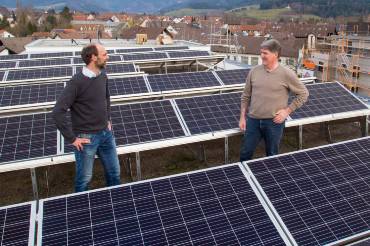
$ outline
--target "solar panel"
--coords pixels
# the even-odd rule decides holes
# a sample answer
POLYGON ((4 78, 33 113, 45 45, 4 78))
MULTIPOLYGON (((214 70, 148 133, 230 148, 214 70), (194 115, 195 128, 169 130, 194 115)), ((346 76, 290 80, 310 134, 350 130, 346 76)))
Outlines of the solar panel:
POLYGON ((153 48, 129 48, 125 49, 116 49, 116 53, 127 53, 142 52, 148 52, 153 51, 153 48))
POLYGON ((55 67, 51 68, 31 69, 15 70, 9 71, 6 81, 22 80, 39 79, 52 78, 67 77, 71 77, 72 75, 72 67, 55 67))
POLYGON ((166 54, 167 53, 159 52, 149 52, 151 53, 146 53, 128 54, 123 54, 123 60, 126 61, 142 60, 146 60, 163 59, 168 58, 166 54))
POLYGON ((132 64, 107 64, 106 69, 106 73, 109 74, 129 73, 133 73, 137 71, 136 70, 134 64, 130 63, 132 64))
POLYGON ((176 103, 191 134, 207 133, 224 130, 228 130, 238 128, 238 125, 240 113, 240 93, 229 93, 227 94, 222 94, 207 96, 202 96, 179 99, 175 99, 176 103))
MULTIPOLYGON (((109 55, 109 62, 120 61, 122 60, 120 55, 109 55)), ((76 64, 84 64, 84 62, 82 58, 80 57, 74 57, 73 59, 73 63, 76 64)))
POLYGON ((153 91, 166 91, 183 89, 200 88, 207 87, 222 86, 212 72, 190 72, 188 73, 161 74, 155 75, 149 75, 148 80, 153 91))
POLYGON ((165 100, 163 101, 158 101, 121 105, 112 107, 111 112, 111 117, 117 144, 121 145, 139 143, 166 139, 184 136, 184 131, 169 100, 165 100))
POLYGON ((63 65, 67 65, 71 64, 71 59, 69 58, 56 58, 54 59, 41 59, 29 60, 25 60, 19 61, 19 67, 35 67, 50 66, 63 65))
MULTIPOLYGON (((110 54, 114 54, 116 52, 114 50, 110 49, 106 51, 108 52, 106 53, 110 54)), ((80 56, 82 52, 80 51, 75 51, 74 54, 75 52, 75 56, 80 56)))
POLYGON ((174 58, 189 57, 209 56, 210 56, 209 52, 207 51, 177 51, 175 52, 168 52, 170 58, 174 58))
POLYGON ((5 72, 1 72, 0 70, 0 82, 4 80, 3 79, 5 72))
POLYGON ((177 50, 182 50, 189 49, 189 47, 187 46, 176 46, 172 47, 158 47, 153 49, 156 51, 162 51, 177 50))
POLYGON ((252 161, 247 164, 253 174, 266 195, 295 240, 298 245, 325 245, 331 243, 338 243, 346 238, 365 232, 370 232, 370 154, 370 137, 344 143, 299 152, 261 160, 252 161))
POLYGON ((362 103, 353 95, 349 91, 343 87, 338 83, 318 83, 316 84, 307 85, 307 90, 308 88, 310 94, 309 99, 302 107, 294 112, 291 116, 292 119, 297 119, 324 115, 347 112, 351 111, 367 109, 367 106, 362 103))
MULTIPOLYGON (((135 144, 161 140, 185 136, 185 134, 180 122, 169 100, 156 101, 139 103, 135 103, 113 106, 111 108, 111 118, 115 137, 117 145, 122 145, 135 144)), ((65 142, 65 153, 72 152, 74 148, 71 144, 65 142)))
MULTIPOLYGON (((130 64, 124 63, 126 64, 122 64, 116 63, 118 64, 107 64, 105 69, 107 74, 112 74, 129 73, 135 73, 136 71, 134 64, 130 64)), ((76 73, 77 73, 82 71, 82 66, 76 66, 76 73)))
POLYGON ((50 102, 54 102, 61 93, 64 88, 64 83, 63 82, 59 83, 37 84, 28 85, 10 86, 4 87, 0 87, 0 107, 29 104, 41 103, 50 102))
POLYGON ((73 60, 73 64, 84 64, 84 62, 82 58, 80 57, 74 57, 73 60))
POLYGON ((57 154, 57 130, 50 114, 41 113, 43 114, 39 114, 25 115, 0 118, 0 163, 26 159, 43 157, 57 154))
MULTIPOLYGON (((111 49, 106 51, 108 52, 106 53, 110 54, 114 54, 115 52, 115 51, 111 49)), ((75 52, 75 56, 80 56, 82 52, 80 51, 75 51, 74 54, 75 52)))
POLYGON ((246 79, 250 69, 236 69, 234 70, 228 70, 216 71, 216 73, 225 85, 244 84, 246 83, 246 79))
POLYGON ((0 65, 0 69, 13 68, 15 68, 16 64, 16 61, 9 61, 5 62, 1 62, 0 65))
POLYGON ((28 58, 28 54, 24 54, 20 55, 16 54, 17 55, 4 55, 0 56, 0 60, 17 60, 26 59, 28 58))
POLYGON ((10 245, 14 245, 25 246, 34 245, 35 219, 35 211, 36 207, 34 203, 25 203, 22 204, 4 207, 0 207, 0 244, 5 246, 10 245))
POLYGON ((149 92, 147 87, 143 76, 135 76, 133 77, 117 78, 113 78, 109 79, 109 87, 110 95, 112 96, 125 95, 134 94, 147 93, 149 92))
POLYGON ((117 61, 121 61, 122 60, 120 55, 109 55, 109 62, 117 61))
POLYGON ((73 52, 52 52, 48 53, 42 53, 34 54, 30 54, 30 58, 42 58, 59 57, 66 57, 73 56, 73 52))
POLYGON ((181 175, 91 192, 41 201, 41 207, 43 212, 39 229, 42 235, 38 244, 46 246, 55 244, 64 245, 181 245, 286 245, 246 179, 239 166, 234 165, 181 175))

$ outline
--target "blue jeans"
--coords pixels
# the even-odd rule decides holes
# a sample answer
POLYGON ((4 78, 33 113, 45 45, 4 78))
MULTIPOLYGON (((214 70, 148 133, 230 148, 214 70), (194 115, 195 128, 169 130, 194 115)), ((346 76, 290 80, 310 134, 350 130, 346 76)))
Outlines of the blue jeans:
POLYGON ((76 169, 75 186, 75 192, 86 191, 90 182, 92 177, 94 160, 96 154, 100 159, 104 168, 106 183, 107 186, 118 185, 120 184, 120 167, 118 158, 116 150, 116 146, 114 137, 111 131, 107 129, 99 132, 95 134, 79 134, 78 137, 90 139, 90 144, 83 144, 83 150, 79 151, 75 148, 76 169))
POLYGON ((284 129, 285 123, 277 124, 273 122, 273 119, 255 119, 248 116, 247 119, 247 128, 242 141, 240 155, 240 162, 251 160, 257 146, 262 138, 264 139, 266 152, 266 156, 270 156, 278 154, 279 150, 279 146, 284 129))

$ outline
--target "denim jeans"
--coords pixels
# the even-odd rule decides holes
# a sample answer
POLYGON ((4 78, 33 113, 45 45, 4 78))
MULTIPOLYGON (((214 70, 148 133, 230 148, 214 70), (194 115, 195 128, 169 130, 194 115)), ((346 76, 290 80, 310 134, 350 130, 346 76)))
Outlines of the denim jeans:
POLYGON ((107 186, 117 185, 120 184, 120 167, 118 158, 116 150, 116 146, 114 137, 111 130, 106 129, 99 132, 95 134, 79 134, 78 137, 81 138, 86 138, 90 140, 90 144, 83 144, 83 150, 79 151, 75 148, 76 169, 75 186, 75 192, 86 191, 90 182, 92 177, 95 155, 97 155, 100 159, 104 168, 106 183, 107 186))
POLYGON ((251 160, 257 146, 262 138, 264 139, 266 152, 266 156, 270 156, 278 154, 279 150, 279 146, 283 132, 285 123, 277 124, 273 122, 273 119, 255 119, 247 116, 247 128, 242 140, 240 155, 240 162, 251 160))

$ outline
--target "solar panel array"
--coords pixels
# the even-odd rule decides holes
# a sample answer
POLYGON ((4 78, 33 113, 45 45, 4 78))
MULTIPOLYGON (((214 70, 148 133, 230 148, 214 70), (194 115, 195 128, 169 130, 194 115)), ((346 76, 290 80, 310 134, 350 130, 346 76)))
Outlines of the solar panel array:
POLYGON ((14 86, 0 87, 0 107, 13 106, 18 105, 33 104, 49 102, 54 102, 61 93, 64 87, 64 82, 59 82, 61 83, 40 84, 24 85, 14 86))
POLYGON ((210 56, 209 52, 207 51, 174 51, 172 52, 168 52, 169 57, 172 58, 192 57, 209 56, 210 56))
MULTIPOLYGON (((55 83, 25 85, 17 85, 5 87, 0 87, 0 107, 49 102, 54 102, 57 98, 63 88, 63 82, 59 82, 55 83)), ((190 89, 200 89, 206 87, 217 87, 222 86, 212 72, 190 72, 188 73, 160 74, 147 76, 149 85, 154 92, 190 89)), ((150 93, 143 76, 133 76, 135 77, 115 78, 109 79, 110 92, 112 96, 128 95, 132 95, 144 93, 150 93)), ((135 72, 135 68, 133 64, 107 64, 107 74, 135 72)), ((234 80, 240 75, 232 70, 228 70, 223 73, 230 80, 234 80), (230 72, 230 76, 226 74, 230 72)), ((78 67, 75 71, 80 72, 83 67, 78 67)))
POLYGON ((169 100, 163 100, 161 101, 157 101, 113 106, 111 109, 111 117, 117 144, 118 145, 124 145, 152 141, 161 140, 184 136, 185 134, 169 100))
POLYGON ((134 64, 130 63, 132 64, 107 64, 106 69, 106 73, 109 74, 127 73, 132 73, 136 72, 136 70, 134 64))
MULTIPOLYGON (((118 63, 116 64, 107 64, 106 67, 105 71, 108 75, 113 74, 130 73, 134 73, 136 72, 135 65, 131 63, 127 63, 123 64, 118 63)), ((77 73, 81 72, 83 67, 81 66, 76 66, 76 73, 77 73)))
POLYGON ((70 65, 71 63, 71 59, 69 58, 56 58, 52 59, 43 59, 25 60, 19 61, 19 67, 36 67, 51 66, 66 65, 70 65))
POLYGON ((28 55, 26 54, 22 54, 20 55, 16 54, 14 55, 4 55, 0 56, 0 60, 12 60, 27 59, 28 57, 28 55))
POLYGON ((149 53, 124 54, 122 56, 123 60, 126 61, 150 60, 157 59, 164 59, 168 58, 166 54, 167 53, 161 52, 147 52, 149 53))
POLYGON ((226 93, 217 95, 195 97, 180 99, 176 99, 176 103, 185 122, 191 134, 195 134, 208 133, 218 131, 236 129, 240 113, 240 93, 226 93))
POLYGON ((198 88, 209 87, 222 86, 212 72, 190 72, 188 73, 161 74, 155 75, 149 75, 148 80, 153 91, 155 92, 175 90, 186 89, 198 88))
POLYGON ((292 119, 298 119, 317 116, 346 112, 367 109, 367 106, 361 102, 346 89, 338 83, 321 83, 317 84, 306 85, 310 93, 309 100, 301 108, 294 112, 291 116, 292 119))
POLYGON ((156 51, 163 51, 178 50, 186 50, 190 48, 187 46, 174 46, 172 47, 168 46, 170 47, 157 47, 153 49, 156 51))
POLYGON ((30 58, 43 58, 60 57, 69 57, 73 56, 73 52, 52 52, 50 53, 40 53, 30 54, 30 58))
POLYGON ((370 137, 359 140, 282 156, 249 162, 247 164, 275 209, 295 240, 299 245, 322 245, 336 242, 355 235, 370 231, 370 153, 370 137))
POLYGON ((17 62, 15 61, 8 61, 4 62, 0 62, 0 69, 4 69, 13 68, 15 67, 17 62))
POLYGON ((116 49, 116 53, 127 53, 142 52, 148 52, 153 51, 153 48, 131 48, 133 49, 129 48, 125 48, 127 49, 116 49))
POLYGON ((239 166, 234 165, 225 167, 140 183, 92 192, 42 201, 42 223, 38 223, 41 236, 39 245, 131 245, 249 245, 286 245, 250 186, 239 166))
POLYGON ((110 78, 108 83, 109 85, 110 96, 126 95, 135 94, 147 93, 149 92, 147 87, 143 76, 132 76, 134 77, 114 78, 110 78))
POLYGON ((35 208, 34 203, 29 203, 15 206, 4 207, 0 207, 0 245, 7 246, 13 245, 22 246, 26 246, 33 245, 34 234, 32 234, 35 225, 32 217, 33 217, 35 212, 35 208))
POLYGON ((71 77, 73 73, 73 68, 71 67, 55 67, 51 68, 32 69, 16 70, 9 70, 6 80, 7 81, 29 80, 41 79, 54 78, 58 78, 71 77))
POLYGON ((215 71, 215 72, 225 85, 245 84, 246 83, 246 79, 250 70, 251 69, 237 69, 233 70, 229 70, 215 71))
MULTIPOLYGON (((6 55, 0 56, 0 60, 14 60, 35 59, 53 58, 74 57, 79 56, 81 55, 81 51, 77 51, 73 52, 56 52, 38 53, 24 54, 6 55)), ((144 48, 134 48, 118 49, 114 50, 110 49, 107 49, 107 53, 110 54, 131 53, 138 52, 142 52, 161 51, 181 50, 185 50, 190 48, 187 46, 166 46, 168 47, 144 48)))
POLYGON ((57 153, 57 131, 50 114, 40 113, 42 114, 36 114, 16 116, 0 118, 0 148, 1 152, 0 159, 0 163, 43 157, 50 156, 55 156, 57 153))

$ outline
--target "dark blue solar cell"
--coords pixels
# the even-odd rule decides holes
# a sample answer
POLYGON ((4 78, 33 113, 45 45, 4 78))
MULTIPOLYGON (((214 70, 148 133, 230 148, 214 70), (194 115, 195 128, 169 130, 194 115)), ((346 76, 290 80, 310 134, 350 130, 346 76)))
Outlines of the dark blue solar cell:
POLYGON ((13 70, 9 71, 6 81, 26 80, 43 79, 52 78, 56 78, 71 77, 72 75, 72 67, 66 67, 58 67, 34 69, 13 70))
POLYGON ((28 58, 28 54, 22 54, 20 55, 17 54, 13 55, 6 55, 0 56, 0 60, 19 60, 26 59, 28 58))
POLYGON ((216 71, 216 73, 220 78, 225 85, 241 84, 245 84, 246 83, 246 79, 250 70, 251 69, 237 69, 233 70, 228 70, 216 71))
MULTIPOLYGON (((367 109, 368 108, 364 103, 360 102, 358 98, 338 83, 320 83, 316 84, 306 85, 310 95, 308 101, 300 108, 294 112, 291 116, 292 120, 303 118, 312 117, 330 114, 341 113, 352 111, 367 109)), ((293 99, 291 97, 290 101, 293 99)))
POLYGON ((16 64, 16 61, 8 61, 6 62, 0 62, 0 69, 4 69, 15 68, 16 64))
POLYGON ((247 163, 267 196, 298 245, 323 245, 358 236, 363 233, 370 230, 370 223, 366 215, 369 205, 365 197, 368 192, 369 185, 362 180, 370 180, 370 174, 367 162, 363 162, 355 156, 368 155, 370 138, 365 138, 344 143, 291 154, 291 158, 274 157, 261 161, 254 161, 247 163), (273 170, 273 162, 280 163, 279 169, 273 170), (354 168, 361 167, 363 171, 357 172, 354 168), (353 146, 357 151, 351 151, 348 146, 353 146), (268 160, 270 164, 261 169, 268 160))
POLYGON ((1 221, 0 229, 0 245, 33 245, 34 235, 30 232, 32 232, 34 228, 31 228, 30 225, 34 226, 35 220, 35 214, 33 214, 35 210, 34 204, 27 204, 13 206, 5 207, 0 208, 0 223, 1 221))
MULTIPOLYGON (((223 245, 237 245, 239 241, 246 245, 250 245, 258 242, 262 245, 268 245, 271 241, 275 245, 283 245, 284 242, 246 180, 238 165, 234 165, 210 170, 201 171, 196 173, 150 181, 83 194, 78 194, 65 198, 76 210, 71 213, 61 200, 53 203, 53 199, 42 201, 42 206, 50 208, 60 204, 67 215, 67 227, 63 227, 65 221, 59 218, 60 224, 56 225, 49 222, 39 224, 42 237, 42 244, 52 242, 58 238, 69 245, 114 245, 118 242, 122 245, 211 245, 217 243, 223 245), (231 189, 229 194, 224 194, 220 197, 216 196, 217 191, 222 190, 221 183, 231 187, 229 181, 244 177, 245 181, 244 193, 238 193, 231 189), (254 203, 244 207, 240 200, 242 194, 246 196, 247 200, 254 203), (195 189, 190 185, 193 181, 198 184, 195 189), (54 225, 58 229, 54 230, 46 227, 54 225), (180 187, 180 181, 185 181, 184 187, 180 187), (108 194, 111 194, 112 200, 108 199, 108 194), (226 177, 231 174, 231 180, 226 177), (98 205, 94 209, 92 204, 98 205), (197 182, 200 178, 203 182, 197 182), (214 177, 210 179, 204 177, 214 177), (215 177, 220 177, 217 181, 215 177)), ((54 218, 44 212, 44 218, 54 218)))
POLYGON ((129 53, 142 52, 146 52, 153 51, 153 49, 151 48, 131 48, 133 49, 128 48, 126 49, 116 49, 116 52, 117 54, 122 53, 129 53))
POLYGON ((149 92, 147 87, 143 76, 133 76, 135 77, 114 78, 110 78, 108 83, 109 85, 110 96, 127 95, 134 94, 147 93, 149 92))
POLYGON ((153 49, 156 51, 163 51, 178 50, 186 50, 190 48, 187 46, 172 46, 174 47, 169 46, 165 46, 163 47, 157 47, 153 49))
POLYGON ((43 59, 25 60, 19 61, 18 67, 36 67, 51 66, 66 65, 70 65, 71 63, 71 59, 69 58, 56 58, 52 59, 43 59))
POLYGON ((147 53, 140 53, 128 54, 124 54, 122 55, 123 59, 123 61, 132 61, 147 60, 164 59, 168 58, 165 52, 149 52, 147 53))
POLYGON ((57 130, 53 121, 50 113, 46 114, 38 114, 7 117, 0 123, 0 132, 4 133, 0 137, 0 150, 1 148, 0 163, 18 160, 23 160, 31 158, 37 158, 55 155, 57 154, 57 130))
POLYGON ((207 51, 197 51, 194 50, 190 51, 178 51, 168 52, 170 58, 174 58, 191 57, 197 57, 206 56, 210 56, 209 52, 207 51))
POLYGON ((191 72, 189 73, 162 74, 154 75, 149 75, 148 80, 151 87, 154 92, 166 91, 195 88, 210 87, 220 86, 220 84, 212 72, 191 72))
POLYGON ((55 102, 63 90, 64 88, 64 83, 63 82, 59 83, 52 83, 38 84, 28 85, 10 86, 0 87, 0 107, 1 107, 30 104, 44 103, 51 102, 55 102))
POLYGON ((73 56, 73 52, 51 52, 49 53, 44 53, 30 54, 30 58, 42 58, 59 57, 66 57, 73 56))
POLYGON ((188 128, 191 134, 209 133, 218 131, 234 129, 238 127, 238 122, 240 115, 240 93, 230 93, 226 94, 206 96, 202 96, 180 99, 176 99, 177 104, 188 128))

